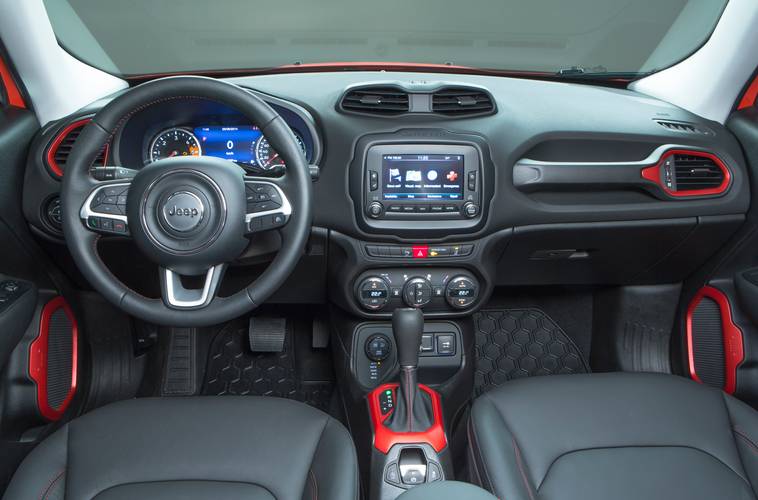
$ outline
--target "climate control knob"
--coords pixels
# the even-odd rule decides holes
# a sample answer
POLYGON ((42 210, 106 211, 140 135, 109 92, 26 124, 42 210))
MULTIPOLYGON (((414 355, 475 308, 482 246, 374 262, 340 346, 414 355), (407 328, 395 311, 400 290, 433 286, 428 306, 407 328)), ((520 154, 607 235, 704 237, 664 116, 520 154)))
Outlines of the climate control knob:
POLYGON ((477 300, 479 285, 474 279, 467 276, 460 275, 453 278, 447 284, 445 295, 447 301, 450 306, 457 309, 464 309, 470 307, 477 300))
POLYGON ((372 310, 378 310, 383 308, 386 304, 389 298, 389 288, 385 280, 380 277, 374 276, 363 279, 358 286, 357 293, 357 298, 359 302, 364 308, 372 310))
POLYGON ((432 286, 428 280, 420 277, 416 277, 407 281, 403 289, 403 297, 406 304, 412 307, 421 307, 429 303, 432 297, 432 286))

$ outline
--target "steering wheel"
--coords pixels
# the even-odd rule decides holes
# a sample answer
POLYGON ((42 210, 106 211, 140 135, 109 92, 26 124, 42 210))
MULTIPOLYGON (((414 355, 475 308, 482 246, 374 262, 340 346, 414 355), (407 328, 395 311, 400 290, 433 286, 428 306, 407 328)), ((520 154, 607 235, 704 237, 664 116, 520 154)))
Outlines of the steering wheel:
POLYGON ((312 218, 312 184, 307 163, 291 130, 284 120, 263 100, 238 86, 210 78, 188 76, 159 79, 140 85, 117 97, 98 112, 80 134, 68 160, 61 191, 63 227, 66 242, 76 264, 95 289, 112 303, 129 314, 153 323, 174 326, 203 326, 225 322, 250 311, 261 304, 284 283, 298 262, 310 233, 312 218), (158 103, 175 100, 208 100, 233 108, 258 127, 286 162, 286 173, 280 178, 250 177, 235 163, 212 157, 177 157, 158 160, 144 167, 132 179, 98 182, 90 174, 90 168, 102 148, 135 113, 158 103), (129 288, 111 273, 98 254, 97 241, 107 234, 130 236, 140 251, 160 267, 161 299, 148 298, 129 288), (281 235, 281 248, 264 272, 246 288, 228 297, 217 296, 221 279, 228 264, 238 258, 258 232, 277 229, 281 235), (182 276, 201 277, 201 288, 186 288, 182 276))

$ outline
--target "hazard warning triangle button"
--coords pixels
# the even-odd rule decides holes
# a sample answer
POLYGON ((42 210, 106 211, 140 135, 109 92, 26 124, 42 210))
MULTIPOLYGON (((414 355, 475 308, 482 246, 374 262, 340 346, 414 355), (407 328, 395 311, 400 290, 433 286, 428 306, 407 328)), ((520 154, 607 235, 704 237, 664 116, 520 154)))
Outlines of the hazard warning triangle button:
POLYGON ((412 248, 413 254, 413 258, 418 258, 423 259, 427 258, 428 254, 428 246, 415 246, 413 247, 412 248))

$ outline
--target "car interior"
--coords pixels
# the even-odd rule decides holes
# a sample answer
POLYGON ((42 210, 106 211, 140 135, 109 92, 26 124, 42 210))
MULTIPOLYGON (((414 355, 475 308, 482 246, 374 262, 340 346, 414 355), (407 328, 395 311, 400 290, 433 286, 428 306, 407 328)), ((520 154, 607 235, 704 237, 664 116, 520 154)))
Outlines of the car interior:
POLYGON ((7 500, 231 499, 427 500, 758 499, 758 204, 758 3, 754 0, 482 0, 464 5, 448 0, 364 2, 282 0, 274 5, 247 1, 0 0, 0 494, 7 500))

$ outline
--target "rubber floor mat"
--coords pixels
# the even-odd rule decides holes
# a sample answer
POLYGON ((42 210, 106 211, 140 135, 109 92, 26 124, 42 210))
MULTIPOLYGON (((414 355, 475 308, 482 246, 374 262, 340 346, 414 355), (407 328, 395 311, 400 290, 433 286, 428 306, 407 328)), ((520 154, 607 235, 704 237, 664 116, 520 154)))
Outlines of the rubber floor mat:
POLYGON ((250 351, 248 340, 247 322, 237 322, 226 325, 215 337, 210 347, 202 393, 206 395, 251 395, 284 397, 304 402, 325 411, 329 410, 333 387, 333 380, 305 380, 298 371, 297 354, 293 339, 292 325, 288 324, 283 351, 278 353, 254 353, 250 351))
POLYGON ((531 376, 583 373, 589 372, 589 366, 576 345, 550 317, 539 309, 502 309, 484 310, 475 314, 476 342, 476 351, 475 392, 479 395, 509 380, 531 376))

